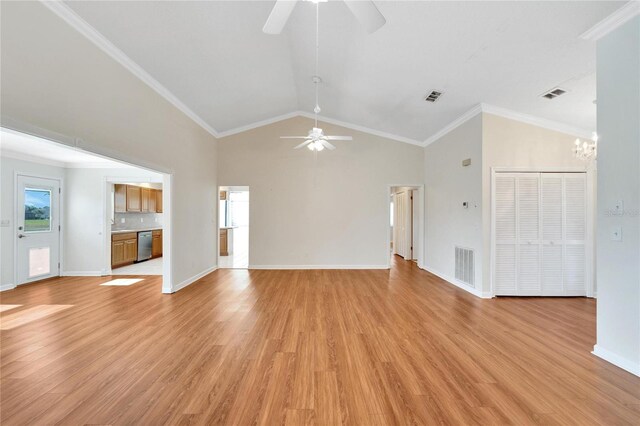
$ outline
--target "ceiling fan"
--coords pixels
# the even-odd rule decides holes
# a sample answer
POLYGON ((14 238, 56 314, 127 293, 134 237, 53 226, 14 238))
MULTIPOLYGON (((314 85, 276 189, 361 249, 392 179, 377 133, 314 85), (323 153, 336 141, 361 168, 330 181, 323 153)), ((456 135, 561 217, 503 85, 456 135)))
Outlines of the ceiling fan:
MULTIPOLYGON (((368 33, 373 33, 383 26, 387 21, 371 0, 344 0, 345 4, 368 33)), ((263 32, 270 34, 280 34, 293 10, 298 0, 277 0, 263 28, 263 32)), ((307 0, 314 3, 325 2, 328 0, 307 0)))
POLYGON ((336 147, 328 141, 331 140, 352 140, 352 136, 345 136, 325 135, 322 129, 318 127, 318 115, 321 111, 319 104, 319 90, 318 85, 323 81, 317 74, 318 70, 319 50, 319 5, 316 0, 316 29, 315 62, 316 75, 312 77, 315 88, 315 101, 314 114, 315 124, 313 128, 309 131, 307 136, 282 136, 281 139, 304 139, 306 140, 293 148, 297 150, 306 146, 309 150, 319 152, 326 148, 333 151, 336 147))

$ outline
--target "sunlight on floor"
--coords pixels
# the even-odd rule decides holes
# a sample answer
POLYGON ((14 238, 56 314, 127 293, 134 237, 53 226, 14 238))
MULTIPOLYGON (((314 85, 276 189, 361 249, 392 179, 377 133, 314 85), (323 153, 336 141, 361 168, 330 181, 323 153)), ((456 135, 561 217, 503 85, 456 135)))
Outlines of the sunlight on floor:
POLYGON ((29 323, 69 308, 74 305, 38 305, 12 313, 0 319, 0 330, 9 330, 29 323))
POLYGON ((138 282, 143 281, 143 279, 136 279, 118 278, 120 279, 116 279, 100 284, 102 286, 127 286, 132 285, 138 282))
POLYGON ((0 312, 4 312, 14 308, 22 306, 23 305, 0 305, 0 312))

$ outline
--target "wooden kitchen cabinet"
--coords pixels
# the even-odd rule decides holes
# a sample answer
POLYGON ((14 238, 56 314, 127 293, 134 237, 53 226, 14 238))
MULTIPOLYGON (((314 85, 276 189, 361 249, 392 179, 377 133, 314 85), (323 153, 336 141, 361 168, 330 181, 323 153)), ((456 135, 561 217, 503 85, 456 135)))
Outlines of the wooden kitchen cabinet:
POLYGON ((137 260, 137 232, 127 232, 129 233, 112 234, 112 248, 111 252, 112 260, 112 267, 115 267, 133 263, 137 260))
POLYGON ((163 191, 161 190, 156 190, 156 210, 154 210, 158 213, 162 213, 163 211, 163 191))
POLYGON ((126 208, 127 212, 142 212, 142 188, 137 186, 127 185, 126 188, 126 208))
POLYGON ((227 256, 229 255, 228 246, 228 230, 226 229, 220 229, 220 256, 227 256))
POLYGON ((152 232, 152 258, 161 257, 163 252, 162 239, 162 230, 155 230, 153 231, 152 232))
POLYGON ((157 205, 156 201, 157 193, 156 195, 157 190, 155 189, 149 189, 148 206, 148 212, 156 212, 156 207, 157 205))
POLYGON ((141 188, 141 211, 144 212, 149 212, 150 210, 149 205, 150 207, 150 189, 148 188, 141 188))
POLYGON ((127 211, 127 185, 121 184, 114 184, 114 211, 117 213, 123 213, 127 211))

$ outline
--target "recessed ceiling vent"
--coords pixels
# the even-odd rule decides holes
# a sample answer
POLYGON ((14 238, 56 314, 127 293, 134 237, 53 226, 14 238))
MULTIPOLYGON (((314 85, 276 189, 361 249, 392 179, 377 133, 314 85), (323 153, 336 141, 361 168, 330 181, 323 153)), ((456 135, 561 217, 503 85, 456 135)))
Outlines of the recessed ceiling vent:
POLYGON ((436 91, 434 90, 427 96, 425 100, 428 102, 429 102, 433 103, 437 101, 443 93, 442 91, 436 91))
POLYGON ((561 88, 557 87, 547 92, 541 96, 548 99, 554 99, 566 93, 567 91, 561 88))

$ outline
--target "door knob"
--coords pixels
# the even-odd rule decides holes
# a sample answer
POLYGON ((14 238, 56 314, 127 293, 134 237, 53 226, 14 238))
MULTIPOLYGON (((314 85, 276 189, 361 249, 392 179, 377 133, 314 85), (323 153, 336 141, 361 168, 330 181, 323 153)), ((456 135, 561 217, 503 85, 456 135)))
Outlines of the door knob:
POLYGON ((24 238, 27 236, 23 234, 18 234, 18 238, 24 238))

